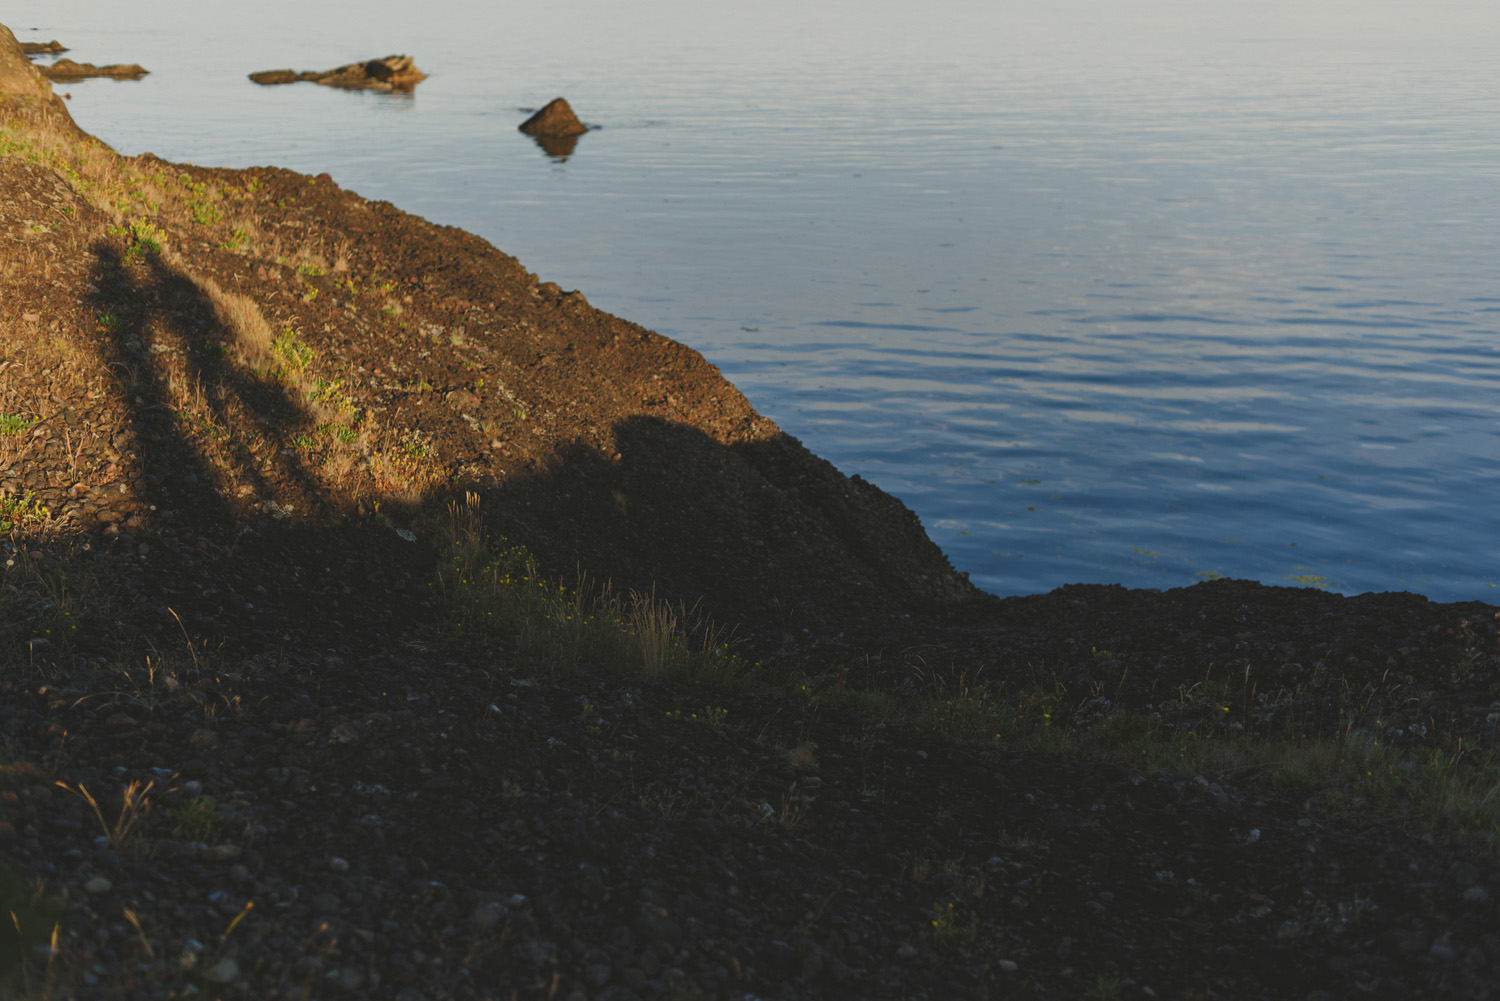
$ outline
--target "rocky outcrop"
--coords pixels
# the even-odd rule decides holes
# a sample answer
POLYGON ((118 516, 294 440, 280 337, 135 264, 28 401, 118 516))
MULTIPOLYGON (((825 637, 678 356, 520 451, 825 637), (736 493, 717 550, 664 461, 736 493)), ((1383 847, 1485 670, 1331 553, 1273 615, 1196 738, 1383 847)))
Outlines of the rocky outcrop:
POLYGON ((20 43, 24 53, 29 55, 36 54, 55 54, 70 51, 57 40, 43 43, 20 43))
POLYGON ((264 71, 250 74, 250 79, 255 83, 268 86, 306 81, 328 86, 350 89, 390 91, 410 91, 427 75, 415 66, 412 58, 405 55, 391 55, 384 58, 349 64, 325 71, 307 71, 299 72, 288 69, 264 71))
POLYGON ((137 64, 113 64, 98 66, 91 63, 79 63, 73 60, 64 58, 48 66, 38 67, 39 71, 50 80, 69 81, 100 77, 119 79, 139 79, 150 72, 137 64))
POLYGON ((563 97, 558 97, 533 114, 519 126, 520 131, 538 137, 568 137, 580 135, 588 131, 588 127, 577 118, 567 101, 563 97))
POLYGON ((76 128, 61 98, 54 94, 50 82, 26 56, 22 45, 4 25, 0 25, 0 95, 20 100, 23 106, 38 107, 47 115, 60 116, 70 128, 76 128))

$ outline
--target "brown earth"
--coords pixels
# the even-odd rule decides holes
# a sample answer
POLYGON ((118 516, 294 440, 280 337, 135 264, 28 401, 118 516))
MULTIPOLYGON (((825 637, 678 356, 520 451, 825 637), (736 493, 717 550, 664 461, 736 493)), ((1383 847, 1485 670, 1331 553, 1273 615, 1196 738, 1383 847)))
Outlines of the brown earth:
POLYGON ((1043 690, 1056 726, 1084 725, 1103 700, 1207 741, 1249 732, 1489 752, 1500 728, 1500 612, 1488 604, 1438 605, 1408 593, 1347 597, 1226 580, 1162 593, 1089 585, 1004 601, 978 592, 956 573, 901 502, 823 462, 764 418, 699 354, 541 280, 481 239, 285 169, 212 170, 74 145, 72 122, 0 31, 0 429, 0 516, 12 524, 0 549, 0 732, 4 732, 0 886, 27 940, 0 943, 26 960, 15 989, 34 997, 529 998, 1493 998, 1500 969, 1500 870, 1485 843, 1402 809, 1349 811, 1275 781, 1276 763, 1216 769, 973 739, 837 707, 815 695, 831 686, 980 700, 1043 690), (567 674, 543 673, 507 645, 447 634, 434 589, 446 503, 474 492, 493 534, 527 546, 551 575, 600 579, 685 604, 735 634, 763 683, 749 690, 645 680, 605 663, 567 674))

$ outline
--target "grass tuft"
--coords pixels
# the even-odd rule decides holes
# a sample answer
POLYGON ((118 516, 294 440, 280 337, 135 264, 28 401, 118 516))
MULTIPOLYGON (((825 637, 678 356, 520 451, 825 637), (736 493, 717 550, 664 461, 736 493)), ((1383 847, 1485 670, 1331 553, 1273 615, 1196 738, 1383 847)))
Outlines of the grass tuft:
POLYGON ((0 497, 0 533, 8 533, 17 528, 45 522, 50 515, 49 509, 38 502, 32 492, 28 491, 23 494, 16 494, 0 497))
POLYGON ((695 644, 683 626, 689 610, 673 607, 653 593, 631 592, 623 597, 608 586, 582 581, 574 588, 547 579, 526 547, 500 541, 497 549, 485 535, 477 495, 469 494, 464 505, 450 505, 448 560, 443 564, 436 585, 450 631, 508 641, 520 658, 542 669, 568 672, 599 669, 623 671, 655 679, 726 680, 744 668, 710 626, 696 632, 703 640, 695 644))

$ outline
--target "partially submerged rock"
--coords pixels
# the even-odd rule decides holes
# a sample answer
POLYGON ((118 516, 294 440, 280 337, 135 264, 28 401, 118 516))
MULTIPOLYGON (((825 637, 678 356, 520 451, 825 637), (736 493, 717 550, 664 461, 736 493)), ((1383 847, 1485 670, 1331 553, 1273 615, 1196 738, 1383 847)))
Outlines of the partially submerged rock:
POLYGON ((137 64, 113 64, 98 66, 91 63, 80 63, 64 58, 48 66, 38 66, 40 72, 49 79, 69 81, 97 77, 107 77, 117 79, 138 79, 148 74, 147 70, 137 64))
POLYGON ((567 137, 580 135, 588 131, 588 127, 577 118, 567 101, 563 97, 558 97, 533 114, 519 126, 520 131, 535 136, 558 137, 567 137))
POLYGON ((251 81, 263 85, 277 85, 305 81, 347 89, 366 89, 386 91, 409 91, 427 75, 415 66, 412 58, 404 55, 393 55, 342 66, 326 71, 309 71, 299 72, 288 69, 265 71, 250 74, 251 81))
POLYGON ((30 42, 20 42, 23 52, 28 55, 37 54, 55 54, 70 51, 57 40, 42 43, 30 42))

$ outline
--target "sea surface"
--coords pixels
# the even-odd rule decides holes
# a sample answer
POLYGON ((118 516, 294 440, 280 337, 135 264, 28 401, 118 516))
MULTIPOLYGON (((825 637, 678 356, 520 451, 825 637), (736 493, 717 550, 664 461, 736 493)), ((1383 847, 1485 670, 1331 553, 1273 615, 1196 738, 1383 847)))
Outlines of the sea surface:
POLYGON ((891 3, 874 0, 678 0, 402 3, 7 0, 0 15, 22 40, 60 39, 79 62, 141 62, 152 74, 141 82, 89 81, 63 86, 79 124, 121 150, 210 165, 281 164, 484 236, 543 277, 702 351, 765 413, 815 451, 904 499, 959 568, 996 594, 1031 593, 1078 581, 1172 588, 1217 575, 1342 591, 1413 590, 1440 600, 1500 600, 1500 3, 1375 0, 1081 0, 891 3), (411 96, 351 93, 305 84, 262 89, 245 76, 267 68, 320 69, 399 51, 431 75, 411 96), (515 128, 530 110, 561 94, 594 126, 566 159, 548 154, 515 128))

